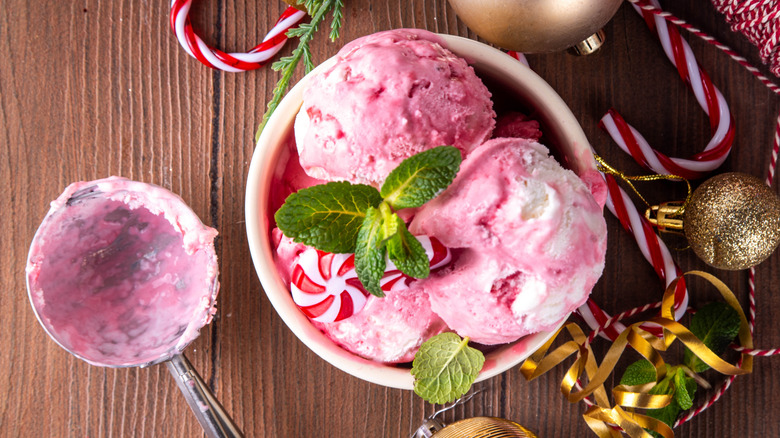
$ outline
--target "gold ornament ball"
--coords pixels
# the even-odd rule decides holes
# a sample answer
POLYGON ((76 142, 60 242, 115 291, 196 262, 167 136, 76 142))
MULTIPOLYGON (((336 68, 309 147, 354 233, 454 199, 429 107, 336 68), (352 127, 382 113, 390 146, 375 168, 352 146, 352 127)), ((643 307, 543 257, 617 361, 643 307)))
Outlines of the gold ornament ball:
POLYGON ((622 0, 448 0, 460 19, 478 35, 489 42, 506 49, 528 53, 551 52, 564 50, 588 38, 600 30, 614 15, 622 3, 622 0))
POLYGON ((693 194, 684 214, 684 231, 691 247, 699 258, 714 267, 727 270, 740 270, 757 265, 769 257, 780 241, 780 200, 773 190, 756 177, 740 173, 726 173, 714 177, 704 182, 693 194))

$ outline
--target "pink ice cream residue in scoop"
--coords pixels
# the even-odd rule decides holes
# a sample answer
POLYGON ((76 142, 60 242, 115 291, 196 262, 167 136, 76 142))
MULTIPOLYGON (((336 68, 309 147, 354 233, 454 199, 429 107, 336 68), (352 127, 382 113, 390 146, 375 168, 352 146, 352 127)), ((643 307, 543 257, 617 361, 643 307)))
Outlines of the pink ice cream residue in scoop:
POLYGON ((179 197, 163 188, 112 176, 98 181, 73 183, 52 204, 49 212, 36 233, 28 255, 27 278, 30 299, 40 321, 50 336, 68 351, 92 364, 115 367, 145 365, 162 361, 179 352, 198 335, 199 329, 211 320, 218 288, 216 255, 212 244, 217 231, 205 226, 179 197))

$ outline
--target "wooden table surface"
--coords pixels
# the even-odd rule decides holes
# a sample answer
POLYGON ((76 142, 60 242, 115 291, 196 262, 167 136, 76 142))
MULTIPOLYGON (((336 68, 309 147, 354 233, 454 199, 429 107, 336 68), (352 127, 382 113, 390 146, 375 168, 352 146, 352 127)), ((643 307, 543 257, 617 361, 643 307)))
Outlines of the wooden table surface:
MULTIPOLYGON (((286 327, 265 297, 251 262, 244 227, 244 192, 255 132, 278 75, 269 69, 237 74, 212 71, 186 55, 169 30, 168 1, 41 1, 3 0, 0 9, 0 171, 3 233, 0 247, 0 435, 18 437, 201 437, 202 431, 163 365, 144 369, 109 369, 90 366, 59 348, 40 327, 30 307, 25 286, 25 260, 32 237, 52 201, 70 182, 118 175, 163 186, 181 195, 207 224, 219 230, 217 249, 221 267, 219 313, 186 352, 248 437, 370 436, 405 437, 436 409, 410 392, 366 383, 341 372, 309 351, 286 327)), ((703 149, 710 136, 706 117, 636 13, 626 3, 605 29, 609 43, 596 55, 582 58, 563 53, 528 55, 531 66, 556 89, 576 115, 596 150, 617 167, 634 174, 643 172, 596 125, 601 116, 613 106, 657 148, 672 156, 689 156, 703 149)), ((472 401, 444 415, 445 422, 483 414, 516 420, 543 437, 592 436, 581 416, 585 406, 566 402, 557 389, 565 369, 561 366, 537 380, 527 383, 516 368, 475 386, 482 391, 472 401)), ((733 152, 719 171, 739 171, 765 177, 780 99, 717 49, 686 35, 699 61, 729 102, 738 127, 733 152)), ((758 358, 753 374, 740 378, 716 405, 676 431, 678 437, 777 436, 780 430, 780 369, 775 358, 758 358)), ((347 41, 382 29, 416 27, 475 38, 444 0, 346 0, 342 37, 334 44, 318 33, 311 47, 316 62, 326 59, 347 41)), ((610 313, 658 300, 663 286, 616 219, 608 214, 609 240, 606 271, 592 295, 610 313)), ((260 41, 286 5, 277 0, 195 1, 193 23, 207 42, 229 51, 243 51, 260 41)), ((757 268, 757 347, 780 347, 780 335, 773 320, 780 317, 780 298, 773 295, 780 278, 780 257, 774 256, 757 268)), ((758 64, 757 50, 739 34, 733 33, 707 0, 666 0, 663 6, 727 43, 758 64)), ((683 269, 704 269, 721 277, 747 306, 747 272, 729 273, 708 268, 688 250, 673 255, 683 269)), ((682 198, 685 188, 669 183, 647 183, 641 189, 653 202, 682 198)), ((712 290, 695 280, 691 285, 693 306, 715 299, 712 290)), ((705 374, 712 382, 720 382, 722 375, 705 374)), ((603 353, 606 343, 595 346, 603 353)))

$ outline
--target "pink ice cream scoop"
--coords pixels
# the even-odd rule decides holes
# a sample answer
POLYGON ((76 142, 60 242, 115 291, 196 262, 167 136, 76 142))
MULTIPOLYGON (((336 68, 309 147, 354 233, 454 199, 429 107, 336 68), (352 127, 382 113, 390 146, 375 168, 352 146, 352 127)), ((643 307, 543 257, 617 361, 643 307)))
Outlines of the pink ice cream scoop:
POLYGON ((489 137, 495 124, 490 92, 467 63, 442 46, 434 34, 423 30, 402 29, 376 33, 350 42, 339 51, 335 65, 313 77, 305 90, 303 104, 295 123, 295 136, 302 167, 312 177, 325 180, 348 180, 352 182, 374 184, 380 183, 404 158, 435 146, 452 145, 460 149, 464 156, 489 137))
POLYGON ((409 227, 412 232, 437 237, 446 247, 455 248, 456 259, 450 267, 432 275, 419 284, 429 296, 432 308, 453 330, 479 343, 492 344, 511 342, 527 334, 550 329, 586 300, 604 268, 606 245, 606 226, 600 205, 595 201, 588 188, 574 173, 561 167, 549 154, 545 147, 531 140, 518 138, 502 138, 488 141, 466 158, 453 184, 438 197, 421 208, 409 227))
POLYGON ((362 357, 386 363, 398 363, 411 362, 422 343, 431 337, 447 330, 446 324, 432 310, 427 294, 418 286, 420 282, 414 282, 410 287, 387 291, 384 298, 369 296, 365 307, 359 312, 344 320, 331 323, 311 322, 337 344, 343 348, 362 357))
MULTIPOLYGON (((281 230, 275 229, 273 234, 276 242, 276 265, 283 279, 290 287, 294 301, 316 327, 334 342, 346 350, 368 359, 388 363, 410 362, 422 343, 430 337, 440 333, 446 329, 446 325, 432 310, 426 294, 417 285, 420 281, 404 275, 389 261, 381 284, 385 295, 382 299, 368 294, 358 280, 354 268, 353 255, 325 253, 295 242, 281 234, 281 230)), ((418 236, 427 254, 432 272, 450 263, 452 254, 438 242, 425 236, 418 236)))
POLYGON ((72 184, 55 200, 35 235, 29 253, 26 271, 29 296, 37 317, 50 336, 69 352, 93 365, 116 367, 145 366, 165 361, 209 436, 240 436, 240 433, 181 352, 197 336, 200 329, 212 320, 219 286, 217 259, 213 242, 218 232, 203 224, 181 198, 160 187, 115 177, 72 184))

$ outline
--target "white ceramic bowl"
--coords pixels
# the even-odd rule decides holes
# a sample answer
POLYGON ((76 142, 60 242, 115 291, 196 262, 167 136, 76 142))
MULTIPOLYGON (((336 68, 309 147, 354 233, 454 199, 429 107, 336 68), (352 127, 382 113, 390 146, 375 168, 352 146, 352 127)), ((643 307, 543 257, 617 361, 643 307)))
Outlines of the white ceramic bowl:
MULTIPOLYGON (((292 129, 295 117, 302 103, 302 94, 310 76, 333 65, 335 59, 331 58, 318 67, 294 87, 281 102, 262 133, 255 149, 248 175, 245 210, 248 241, 253 261, 264 290, 275 309, 294 334, 315 353, 339 369, 363 380, 395 388, 413 389, 413 379, 408 368, 378 363, 364 359, 340 348, 313 326, 292 300, 290 293, 275 269, 270 236, 272 212, 268 211, 269 195, 273 176, 292 129)), ((546 144, 565 165, 580 175, 595 168, 589 144, 577 120, 557 93, 541 78, 528 68, 501 51, 473 40, 449 35, 439 35, 445 46, 456 54, 466 59, 490 88, 500 87, 504 96, 513 96, 526 114, 540 122, 546 144)), ((486 361, 477 381, 492 377, 520 363, 551 337, 554 332, 540 332, 503 346, 486 354, 486 361)))

